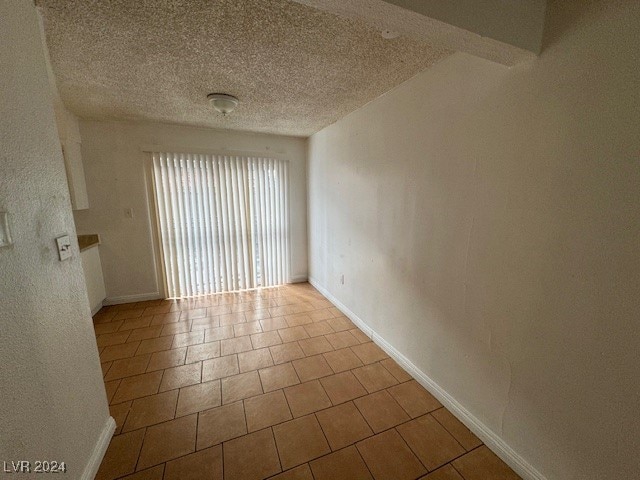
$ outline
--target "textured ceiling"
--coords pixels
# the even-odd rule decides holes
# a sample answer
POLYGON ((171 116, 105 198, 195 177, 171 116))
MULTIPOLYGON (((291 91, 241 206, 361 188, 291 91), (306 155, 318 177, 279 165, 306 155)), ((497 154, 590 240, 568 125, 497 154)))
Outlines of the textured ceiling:
POLYGON ((376 29, 359 20, 349 20, 286 0, 38 0, 53 68, 63 102, 73 112, 83 118, 149 120, 212 127, 303 136, 309 135, 330 124, 451 53, 408 38, 384 39, 376 29), (210 92, 224 92, 237 96, 242 101, 236 111, 225 118, 216 113, 205 98, 210 92))

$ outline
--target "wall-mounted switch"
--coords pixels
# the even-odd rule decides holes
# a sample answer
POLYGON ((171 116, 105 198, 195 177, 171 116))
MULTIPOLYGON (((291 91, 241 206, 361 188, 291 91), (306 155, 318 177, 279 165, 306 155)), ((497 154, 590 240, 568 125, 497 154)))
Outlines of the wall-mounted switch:
POLYGON ((134 215, 133 208, 129 207, 127 208, 124 209, 125 218, 132 219, 133 219, 134 215))
POLYGON ((72 256, 71 249, 71 244, 69 235, 65 235, 60 237, 56 238, 56 240, 60 261, 64 261, 72 256))
POLYGON ((11 236, 11 232, 8 212, 0 212, 0 248, 10 246, 14 243, 11 236))

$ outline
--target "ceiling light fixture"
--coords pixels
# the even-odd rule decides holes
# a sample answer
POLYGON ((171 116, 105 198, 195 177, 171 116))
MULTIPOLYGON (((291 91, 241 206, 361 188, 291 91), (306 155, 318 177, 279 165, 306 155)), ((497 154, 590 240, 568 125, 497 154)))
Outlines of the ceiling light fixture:
POLYGON ((238 98, 231 95, 220 93, 212 93, 207 95, 208 99, 216 110, 224 116, 232 112, 237 106, 239 102, 238 98))

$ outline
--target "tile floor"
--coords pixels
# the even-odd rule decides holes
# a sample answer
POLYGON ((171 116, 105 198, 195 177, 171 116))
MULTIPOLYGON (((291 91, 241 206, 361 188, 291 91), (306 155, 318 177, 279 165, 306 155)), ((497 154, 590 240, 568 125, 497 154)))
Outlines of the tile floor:
POLYGON ((122 478, 134 480, 182 479, 241 480, 277 479, 282 480, 413 480, 510 480, 519 478, 459 421, 308 283, 254 291, 215 295, 180 301, 150 301, 104 308, 93 318, 111 413, 118 426, 96 478, 100 480, 122 478))

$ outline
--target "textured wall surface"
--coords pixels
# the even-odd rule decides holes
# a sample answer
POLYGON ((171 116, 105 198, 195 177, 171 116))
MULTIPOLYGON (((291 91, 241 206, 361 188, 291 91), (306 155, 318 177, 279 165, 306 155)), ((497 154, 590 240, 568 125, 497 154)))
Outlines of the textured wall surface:
POLYGON ((84 0, 38 0, 43 16, 53 66, 64 103, 74 113, 84 118, 105 119, 141 119, 204 126, 303 136, 309 135, 328 125, 449 54, 446 50, 405 38, 384 40, 379 31, 363 22, 343 19, 287 0, 208 0, 136 2, 130 1, 88 2, 84 0), (215 112, 205 97, 216 90, 240 97, 241 104, 234 113, 225 118, 215 112))
POLYGON ((640 31, 640 3, 623 1, 550 2, 543 53, 535 62, 508 69, 458 53, 310 138, 309 154, 310 274, 550 480, 629 479, 639 476, 640 354, 638 315, 640 308, 640 157, 640 58, 636 50, 640 31))
POLYGON ((75 232, 62 157, 58 139, 36 11, 30 2, 21 0, 0 1, 0 112, 0 210, 10 212, 15 246, 0 249, 0 431, 0 460, 54 460, 67 462, 68 473, 59 477, 77 479, 84 469, 109 416, 77 243, 73 242, 73 259, 59 262, 54 237, 67 233, 73 236, 75 232))
POLYGON ((150 162, 151 154, 142 151, 143 147, 156 145, 174 151, 197 153, 207 152, 216 153, 226 151, 259 152, 290 160, 291 277, 307 279, 306 172, 306 140, 299 138, 225 131, 164 124, 86 121, 82 120, 81 127, 83 160, 90 205, 90 210, 74 212, 79 233, 98 233, 101 237, 100 250, 108 299, 132 295, 146 295, 159 291, 154 258, 145 172, 145 161, 150 162), (134 219, 125 218, 125 208, 133 208, 134 219))

